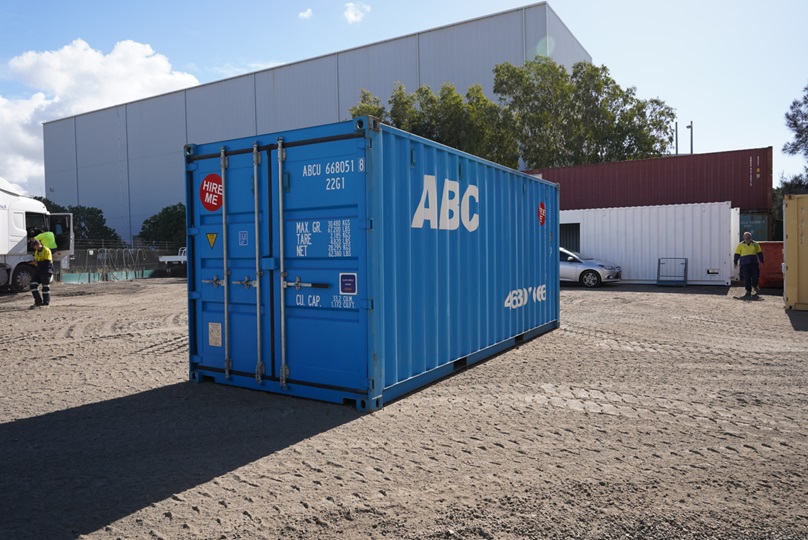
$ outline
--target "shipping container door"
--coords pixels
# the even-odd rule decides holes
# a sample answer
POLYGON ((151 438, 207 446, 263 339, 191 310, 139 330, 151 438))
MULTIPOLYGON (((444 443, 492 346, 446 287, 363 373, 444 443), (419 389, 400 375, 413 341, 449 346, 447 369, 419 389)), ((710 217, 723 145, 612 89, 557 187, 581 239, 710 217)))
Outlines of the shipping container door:
POLYGON ((274 264, 269 252, 272 233, 268 202, 271 198, 266 154, 257 148, 227 149, 226 155, 197 160, 189 170, 189 274, 191 321, 191 349, 192 377, 208 376, 228 382, 244 379, 261 382, 271 358, 274 327, 271 302, 274 271, 274 264))
POLYGON ((367 183, 366 142, 360 131, 326 140, 291 141, 272 151, 273 176, 281 179, 279 188, 282 192, 276 212, 283 216, 279 229, 279 270, 285 275, 280 278, 279 359, 275 366, 282 384, 302 384, 329 392, 366 394, 368 390, 368 310, 372 304, 368 297, 367 236, 370 226, 366 211, 367 183), (279 150, 284 159, 278 161, 279 150))

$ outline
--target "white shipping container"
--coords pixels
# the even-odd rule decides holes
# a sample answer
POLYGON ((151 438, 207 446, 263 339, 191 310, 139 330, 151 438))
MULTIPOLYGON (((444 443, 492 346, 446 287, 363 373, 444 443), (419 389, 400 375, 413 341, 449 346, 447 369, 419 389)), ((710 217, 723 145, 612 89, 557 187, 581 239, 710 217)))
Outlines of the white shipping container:
POLYGON ((731 208, 730 202, 673 205, 572 210, 560 211, 560 226, 579 224, 580 252, 587 256, 614 262, 622 266, 622 281, 647 285, 657 283, 659 259, 687 259, 687 285, 729 285, 738 276, 733 264, 734 249, 738 244, 740 216, 738 208, 731 208))

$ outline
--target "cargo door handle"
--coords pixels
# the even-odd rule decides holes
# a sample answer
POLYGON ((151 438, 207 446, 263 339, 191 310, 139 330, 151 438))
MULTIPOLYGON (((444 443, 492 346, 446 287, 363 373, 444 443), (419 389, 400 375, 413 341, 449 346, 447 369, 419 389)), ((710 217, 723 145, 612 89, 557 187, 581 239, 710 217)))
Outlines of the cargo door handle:
POLYGON ((243 285, 246 289, 250 289, 252 287, 256 285, 256 281, 250 279, 249 276, 245 276, 243 281, 233 281, 232 284, 235 285, 243 285))
POLYGON ((215 275, 212 280, 201 280, 201 283, 206 284, 213 284, 215 288, 217 288, 221 285, 223 285, 223 281, 219 280, 218 276, 215 275))
POLYGON ((284 281, 283 284, 284 288, 289 287, 295 287, 298 291, 302 288, 320 288, 325 289, 329 288, 329 284, 325 283, 308 283, 302 282, 298 275, 294 282, 288 281, 284 281))

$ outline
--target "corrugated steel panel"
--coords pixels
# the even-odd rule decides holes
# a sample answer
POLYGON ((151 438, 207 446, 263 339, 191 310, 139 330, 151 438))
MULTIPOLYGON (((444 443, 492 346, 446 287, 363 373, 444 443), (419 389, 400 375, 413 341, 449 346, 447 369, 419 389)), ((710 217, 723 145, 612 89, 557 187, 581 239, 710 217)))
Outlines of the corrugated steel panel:
POLYGON ((419 37, 419 52, 420 80, 422 85, 428 85, 437 93, 442 84, 450 81, 460 94, 464 94, 471 85, 480 84, 486 95, 492 96, 494 79, 493 69, 496 64, 507 62, 520 66, 524 60, 524 19, 520 10, 422 33, 419 37))
MULTIPOLYGON (((102 208, 107 225, 113 228, 126 239, 130 235, 129 212, 129 187, 126 121, 126 106, 117 106, 92 115, 85 115, 76 118, 76 145, 78 177, 78 198, 81 205, 102 208)), ((54 199, 62 204, 59 199, 54 199)))
POLYGON ((46 197, 65 206, 73 206, 78 204, 78 187, 76 157, 76 119, 73 117, 47 124, 48 128, 43 130, 44 146, 50 150, 44 153, 44 161, 46 181, 46 197))
POLYGON ((766 241, 770 240, 771 216, 767 213, 741 213, 740 218, 740 231, 739 242, 743 240, 743 232, 750 232, 754 241, 766 241))
POLYGON ((187 123, 186 130, 188 140, 219 140, 247 136, 256 134, 256 96, 254 75, 250 74, 243 76, 185 90, 186 98, 187 123))
POLYGON ((169 175, 184 175, 184 162, 182 156, 177 154, 161 154, 147 158, 129 161, 130 187, 130 203, 129 212, 132 235, 139 235, 144 221, 166 207, 185 202, 185 191, 184 186, 179 186, 169 175), (162 180, 159 188, 155 188, 156 179, 162 180))
POLYGON ((185 93, 173 93, 154 99, 127 104, 129 199, 129 217, 132 234, 139 235, 143 221, 167 206, 183 202, 185 198, 184 186, 176 182, 177 175, 182 175, 184 170, 184 161, 181 154, 175 149, 181 149, 185 143, 185 93), (176 150, 168 152, 169 147, 176 150))
POLYGON ((185 93, 172 93, 152 99, 126 104, 126 119, 129 160, 136 160, 149 159, 155 155, 166 154, 177 154, 176 148, 181 148, 186 142, 185 122, 186 118, 185 93))
POLYGON ((260 133, 265 133, 269 130, 278 131, 310 126, 339 120, 341 116, 349 117, 347 111, 338 111, 337 82, 337 55, 330 55, 308 61, 279 67, 269 71, 256 74, 256 92, 259 97, 256 107, 258 115, 260 133))
POLYGON ((784 256, 785 260, 784 279, 784 300, 786 309, 808 310, 808 195, 785 195, 784 200, 784 256))
POLYGON ((384 104, 392 94, 396 82, 402 83, 409 93, 419 88, 418 57, 418 39, 416 35, 403 38, 389 41, 340 53, 337 55, 339 74, 339 107, 340 119, 345 119, 349 109, 357 104, 360 98, 361 90, 365 89, 381 99, 384 104))
POLYGON ((688 258, 687 283, 699 285, 730 285, 733 275, 733 254, 737 244, 738 210, 731 208, 729 202, 680 205, 570 210, 560 212, 560 224, 580 224, 580 252, 588 256, 607 260, 621 265, 623 281, 649 284, 656 283, 659 258, 688 258))
MULTIPOLYGON (((155 136, 153 145, 139 143, 129 151, 129 160, 143 158, 144 162, 129 168, 137 173, 137 190, 158 193, 165 188, 164 177, 152 173, 150 162, 162 162, 162 156, 179 151, 171 141, 176 130, 188 134, 185 142, 203 140, 225 140, 321 124, 347 118, 348 109, 359 100, 359 89, 366 88, 384 100, 389 96, 395 82, 400 80, 411 93, 421 84, 428 84, 437 92, 443 82, 451 82, 462 95, 471 84, 481 83, 490 98, 495 99, 492 91, 494 66, 506 60, 517 65, 553 44, 551 57, 566 64, 591 58, 562 24, 552 23, 553 35, 548 39, 548 6, 544 2, 335 54, 270 69, 136 102, 140 104, 156 101, 155 111, 184 97, 185 105, 158 121, 161 129, 152 131, 155 136), (175 112, 187 111, 187 118, 178 121, 175 112)), ((69 152, 78 145, 92 145, 93 141, 77 141, 56 122, 45 123, 46 182, 56 202, 98 206, 108 215, 124 215, 129 222, 129 201, 105 190, 92 190, 92 200, 85 198, 89 192, 80 188, 83 177, 93 186, 105 184, 111 171, 84 164, 69 152), (75 178, 74 194, 69 194, 71 178, 75 178)), ((148 200, 144 198, 134 203, 133 212, 153 215, 162 209, 163 200, 155 198, 151 208, 140 206, 148 200)), ((114 140, 119 139, 115 129, 101 121, 91 138, 114 140)), ((80 115, 80 119, 108 115, 105 110, 80 115)), ((131 216, 132 230, 138 232, 139 217, 131 216)), ((146 126, 137 126, 130 133, 146 129, 140 141, 148 139, 146 126)), ((127 239, 128 232, 110 223, 127 239)))
POLYGON ((529 338, 558 327, 559 303, 557 186, 363 118, 309 129, 202 145, 188 149, 188 262, 191 378, 334 402, 354 402, 359 410, 376 410, 384 403, 529 338), (279 161, 278 138, 282 139, 285 160, 279 161), (220 148, 226 148, 226 168, 221 167, 220 148))
POLYGON ((764 264, 760 265, 759 286, 763 288, 779 288, 783 287, 783 265, 784 261, 783 252, 783 241, 763 241, 759 243, 764 256, 764 264))
MULTIPOLYGON (((535 54, 539 54, 549 56, 556 62, 571 68, 574 63, 581 61, 593 62, 591 57, 580 43, 556 14, 550 6, 545 6, 546 30, 546 35, 535 50, 535 54)), ((533 11, 539 11, 538 7, 526 9, 528 14, 533 11)))
POLYGON ((587 165, 550 169, 538 169, 529 171, 561 185, 561 210, 636 206, 701 203, 730 201, 732 206, 748 212, 767 212, 771 210, 772 179, 772 147, 703 154, 683 155, 633 161, 587 165))

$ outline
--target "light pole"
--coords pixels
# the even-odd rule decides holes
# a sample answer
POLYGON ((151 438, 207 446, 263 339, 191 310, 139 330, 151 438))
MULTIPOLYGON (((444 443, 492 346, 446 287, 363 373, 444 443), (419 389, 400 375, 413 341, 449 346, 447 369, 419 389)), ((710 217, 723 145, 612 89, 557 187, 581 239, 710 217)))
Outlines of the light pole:
POLYGON ((678 121, 676 121, 675 124, 675 154, 677 155, 679 154, 678 149, 678 121))
POLYGON ((690 124, 685 127, 690 130, 690 153, 693 154, 693 124, 692 119, 690 123, 690 124))

